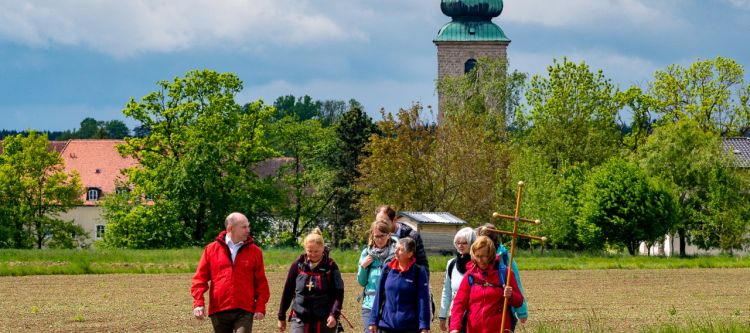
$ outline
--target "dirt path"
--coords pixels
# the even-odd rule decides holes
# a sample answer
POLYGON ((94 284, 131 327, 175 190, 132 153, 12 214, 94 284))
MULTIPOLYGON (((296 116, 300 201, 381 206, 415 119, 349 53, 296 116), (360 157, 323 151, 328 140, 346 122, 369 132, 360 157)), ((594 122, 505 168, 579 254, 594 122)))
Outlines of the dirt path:
MULTIPOLYGON (((652 326, 667 322, 739 320, 750 323, 750 269, 683 269, 673 270, 521 271, 531 314, 529 323, 517 331, 535 331, 540 324, 549 327, 578 328, 586 330, 625 331, 652 326)), ((189 292, 191 274, 164 274, 160 275, 103 275, 0 277, 0 314, 0 331, 57 331, 61 332, 124 331, 163 331, 204 332, 211 331, 210 322, 191 319, 192 302, 189 292)), ((256 332, 274 333, 280 293, 285 275, 281 273, 269 273, 272 295, 268 308, 268 319, 256 323, 256 332)), ((344 278, 347 286, 345 312, 356 328, 346 332, 360 332, 361 322, 355 296, 361 289, 356 283, 354 274, 345 274, 344 278)), ((432 286, 438 304, 441 290, 443 274, 433 273, 432 286)), ((439 332, 436 320, 432 331, 439 332)))

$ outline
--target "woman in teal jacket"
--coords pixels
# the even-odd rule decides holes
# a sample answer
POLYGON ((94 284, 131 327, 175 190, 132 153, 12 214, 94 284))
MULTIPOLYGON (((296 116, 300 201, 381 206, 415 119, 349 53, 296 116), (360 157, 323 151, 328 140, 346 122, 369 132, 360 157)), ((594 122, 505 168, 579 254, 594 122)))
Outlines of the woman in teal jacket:
MULTIPOLYGON (((377 220, 372 223, 369 237, 368 244, 362 252, 358 264, 357 278, 358 282, 363 288, 362 293, 358 299, 362 305, 362 322, 366 324, 370 317, 377 286, 379 283, 383 266, 390 262, 394 256, 397 239, 390 234, 390 225, 388 221, 382 220, 377 220)), ((370 333, 366 325, 364 325, 364 333, 370 333)))

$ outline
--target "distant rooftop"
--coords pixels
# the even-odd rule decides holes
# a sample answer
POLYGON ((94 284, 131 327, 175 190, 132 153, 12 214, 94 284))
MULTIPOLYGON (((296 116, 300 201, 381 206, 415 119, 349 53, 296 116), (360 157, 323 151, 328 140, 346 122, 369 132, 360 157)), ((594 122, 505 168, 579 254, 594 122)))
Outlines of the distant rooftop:
POLYGON ((733 155, 735 159, 735 163, 737 167, 744 168, 750 168, 750 138, 746 137, 735 137, 731 138, 724 138, 723 143, 724 151, 733 155))
POLYGON ((448 212, 422 212, 404 211, 398 212, 398 216, 402 216, 423 224, 438 224, 461 225, 467 222, 455 216, 448 212))

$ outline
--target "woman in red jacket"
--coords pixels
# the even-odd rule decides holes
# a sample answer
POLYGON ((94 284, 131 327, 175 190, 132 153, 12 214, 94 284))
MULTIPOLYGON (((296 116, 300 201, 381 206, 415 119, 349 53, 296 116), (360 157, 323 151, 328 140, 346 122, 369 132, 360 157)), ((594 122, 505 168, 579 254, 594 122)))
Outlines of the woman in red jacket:
POLYGON ((450 318, 450 333, 459 333, 465 326, 465 333, 488 333, 507 332, 511 331, 511 309, 506 310, 505 326, 501 328, 504 297, 509 297, 509 306, 520 307, 523 302, 523 297, 518 288, 515 278, 512 273, 509 282, 505 283, 506 274, 508 268, 504 266, 498 266, 499 260, 495 253, 495 247, 492 241, 486 236, 481 236, 472 244, 470 252, 473 261, 467 265, 467 271, 462 281, 454 300, 450 318))

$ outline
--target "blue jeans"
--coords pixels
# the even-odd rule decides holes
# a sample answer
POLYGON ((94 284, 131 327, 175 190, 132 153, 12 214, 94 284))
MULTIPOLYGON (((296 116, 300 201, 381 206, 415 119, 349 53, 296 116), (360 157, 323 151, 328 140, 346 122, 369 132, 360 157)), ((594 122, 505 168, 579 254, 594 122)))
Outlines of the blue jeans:
POLYGON ((371 309, 363 308, 361 313, 362 315, 362 322, 364 327, 363 332, 364 333, 369 333, 368 324, 371 314, 371 309))

